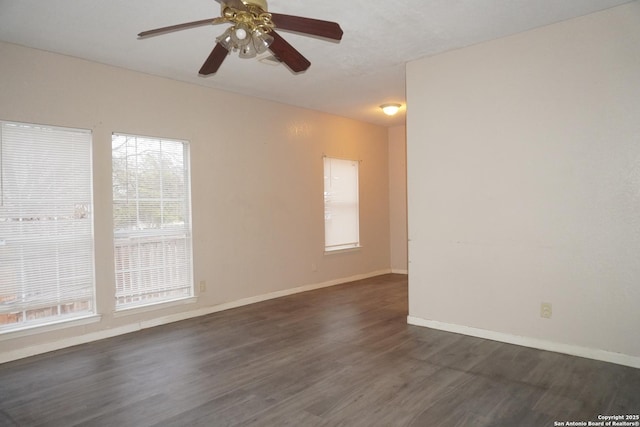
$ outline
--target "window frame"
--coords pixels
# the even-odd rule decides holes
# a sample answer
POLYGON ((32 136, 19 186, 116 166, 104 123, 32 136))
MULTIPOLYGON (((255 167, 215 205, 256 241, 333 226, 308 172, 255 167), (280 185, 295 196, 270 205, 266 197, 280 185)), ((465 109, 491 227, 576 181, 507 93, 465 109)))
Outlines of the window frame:
MULTIPOLYGON (((136 312, 154 310, 169 305, 180 304, 194 300, 195 292, 195 287, 193 267, 193 244, 191 184, 190 145, 189 141, 172 138, 168 138, 113 132, 112 137, 112 198, 113 238, 114 258, 113 262, 115 275, 114 286, 114 309, 116 315, 132 311, 136 312), (184 228, 167 229, 159 228, 157 233, 151 229, 129 230, 117 230, 115 214, 116 204, 114 174, 114 145, 117 138, 130 138, 163 143, 182 144, 182 174, 184 189, 182 199, 185 211, 183 212, 184 228), (182 287, 169 287, 158 292, 174 291, 184 289, 189 290, 186 294, 164 298, 151 298, 143 301, 118 303, 119 281, 118 239, 140 239, 139 242, 146 238, 156 238, 163 242, 172 237, 181 236, 185 243, 184 247, 186 262, 182 265, 181 272, 186 275, 182 287)), ((140 204, 140 199, 135 200, 140 204)), ((143 269, 148 267, 142 266, 143 269)))
POLYGON ((324 155, 323 158, 323 170, 324 184, 323 189, 324 201, 323 205, 324 209, 324 254, 330 254, 358 250, 362 247, 360 235, 360 161, 358 160, 333 157, 324 155), (332 183, 334 177, 332 163, 345 167, 344 163, 348 163, 356 168, 355 175, 355 180, 352 184, 354 188, 350 188, 353 198, 345 203, 354 205, 355 212, 350 212, 356 229, 351 230, 351 234, 355 236, 355 241, 351 239, 331 244, 327 243, 334 237, 328 237, 331 231, 328 221, 330 221, 331 209, 344 202, 330 202, 330 195, 327 186, 327 182, 332 183))
MULTIPOLYGON (((32 215, 27 219, 15 216, 11 219, 0 220, 6 224, 14 222, 25 223, 16 230, 6 229, 7 235, 15 243, 18 250, 43 251, 44 256, 36 257, 41 266, 33 266, 33 260, 21 257, 19 263, 22 267, 14 283, 6 287, 18 287, 18 281, 28 282, 20 286, 24 300, 15 306, 21 310, 23 320, 14 322, 3 322, 0 326, 0 335, 8 334, 12 336, 28 334, 32 331, 52 330, 93 321, 97 318, 97 295, 95 265, 95 252, 93 178, 93 135, 91 130, 34 123, 0 120, 0 215, 32 215), (39 177, 46 176, 50 178, 36 182, 14 175, 6 177, 9 161, 6 136, 7 126, 25 129, 23 134, 13 136, 32 142, 13 161, 19 162, 21 156, 28 155, 30 167, 57 166, 59 168, 40 169, 39 177), (30 293, 34 299, 40 293, 51 294, 52 288, 56 288, 55 297, 45 297, 36 304, 28 300, 30 293), (15 194, 22 194, 21 186, 29 185, 30 192, 29 198, 11 197, 11 185, 15 194), (42 146, 56 153, 54 158, 42 152, 42 146), (32 269, 37 268, 39 273, 31 279, 30 264, 32 269), (39 154, 47 159, 34 164, 39 154), (54 185, 59 194, 43 185, 54 185), (47 311, 51 311, 56 307, 57 314, 46 315, 47 311), (56 250, 46 250, 51 244, 56 250), (75 304, 86 305, 85 310, 75 304), (43 266, 46 276, 41 276, 43 266), (85 180, 79 186, 78 179, 85 180), (34 280, 40 286, 33 286, 34 280), (74 164, 82 165, 75 169, 74 164), (12 185, 8 180, 15 180, 12 185), (28 319, 29 314, 35 317, 28 319)), ((22 163, 11 164, 15 172, 22 168, 22 163)), ((11 141, 12 145, 20 144, 20 139, 11 141)), ((3 232, 1 249, 6 244, 3 232)), ((8 310, 5 316, 9 319, 12 313, 8 310)), ((3 267, 11 266, 10 259, 3 267)))

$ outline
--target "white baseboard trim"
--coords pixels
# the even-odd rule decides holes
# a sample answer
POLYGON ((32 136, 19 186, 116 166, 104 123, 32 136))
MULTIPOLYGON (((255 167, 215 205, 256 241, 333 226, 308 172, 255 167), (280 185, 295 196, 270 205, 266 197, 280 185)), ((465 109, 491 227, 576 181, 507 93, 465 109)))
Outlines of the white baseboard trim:
POLYGON ((140 330, 139 326, 135 324, 103 330, 81 335, 71 337, 59 340, 13 350, 3 351, 0 355, 0 363, 4 363, 49 352, 58 350, 103 339, 134 332, 140 330))
POLYGON ((407 323, 411 325, 419 326, 481 338, 548 351, 565 354, 617 364, 636 368, 640 368, 640 357, 633 356, 624 354, 560 343, 534 338, 520 336, 488 330, 459 325, 424 319, 413 316, 407 316, 407 323))
POLYGON ((54 341, 17 349, 0 352, 0 363, 4 363, 49 352, 104 339, 174 322, 202 316, 264 301, 290 295, 351 282, 391 273, 391 269, 381 270, 328 281, 320 283, 306 285, 294 288, 277 291, 216 305, 133 323, 119 327, 112 328, 61 339, 54 341))

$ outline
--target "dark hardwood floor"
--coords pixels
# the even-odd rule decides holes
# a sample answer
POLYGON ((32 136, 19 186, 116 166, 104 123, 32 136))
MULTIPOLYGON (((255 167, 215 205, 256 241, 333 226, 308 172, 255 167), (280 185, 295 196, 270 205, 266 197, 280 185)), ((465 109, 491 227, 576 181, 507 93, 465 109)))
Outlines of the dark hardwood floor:
POLYGON ((640 414, 640 370, 636 369, 407 325, 407 276, 387 275, 343 285, 299 294, 0 365, 0 425, 9 426, 355 426, 553 426, 555 421, 597 421, 598 415, 640 414))

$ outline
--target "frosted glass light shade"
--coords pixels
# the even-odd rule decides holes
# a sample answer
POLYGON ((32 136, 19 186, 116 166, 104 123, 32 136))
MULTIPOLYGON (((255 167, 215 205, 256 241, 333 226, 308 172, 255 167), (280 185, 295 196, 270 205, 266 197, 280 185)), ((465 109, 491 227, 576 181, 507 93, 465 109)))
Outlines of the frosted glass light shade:
POLYGON ((254 31, 252 35, 254 44, 258 54, 266 52, 274 39, 272 36, 258 29, 254 31))
POLYGON ((216 38, 216 41, 224 47, 229 51, 233 50, 234 45, 233 45, 231 36, 232 28, 228 28, 223 34, 216 38))
POLYGON ((252 58, 256 56, 257 52, 256 48, 253 43, 249 43, 239 47, 239 57, 242 58, 252 58))

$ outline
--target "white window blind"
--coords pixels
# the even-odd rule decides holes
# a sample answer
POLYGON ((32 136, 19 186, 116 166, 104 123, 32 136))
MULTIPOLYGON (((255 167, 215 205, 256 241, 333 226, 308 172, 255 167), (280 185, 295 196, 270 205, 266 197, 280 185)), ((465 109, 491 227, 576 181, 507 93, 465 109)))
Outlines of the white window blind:
POLYGON ((0 122, 0 332, 8 331, 90 315, 94 312, 94 285, 91 150, 91 135, 89 131, 19 123, 0 122))
POLYGON ((187 142, 137 136, 113 134, 112 142, 113 209, 116 287, 116 309, 124 309, 191 297, 193 294, 189 175, 187 142))
POLYGON ((325 220, 325 251, 333 251, 359 247, 359 211, 358 162, 354 161, 324 157, 324 198, 325 220))

